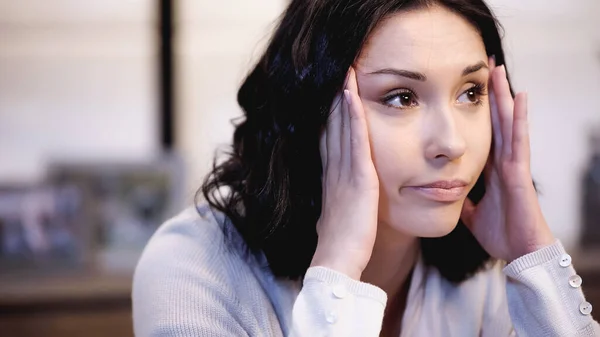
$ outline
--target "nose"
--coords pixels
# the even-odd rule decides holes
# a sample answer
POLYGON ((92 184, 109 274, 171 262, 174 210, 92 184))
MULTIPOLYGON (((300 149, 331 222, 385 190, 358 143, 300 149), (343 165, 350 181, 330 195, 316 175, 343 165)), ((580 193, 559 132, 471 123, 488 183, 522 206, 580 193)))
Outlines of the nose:
POLYGON ((432 117, 425 120, 424 130, 425 134, 425 155, 428 159, 437 161, 441 160, 448 161, 453 161, 463 156, 466 150, 466 143, 461 131, 458 127, 456 118, 451 109, 439 109, 429 114, 432 117))

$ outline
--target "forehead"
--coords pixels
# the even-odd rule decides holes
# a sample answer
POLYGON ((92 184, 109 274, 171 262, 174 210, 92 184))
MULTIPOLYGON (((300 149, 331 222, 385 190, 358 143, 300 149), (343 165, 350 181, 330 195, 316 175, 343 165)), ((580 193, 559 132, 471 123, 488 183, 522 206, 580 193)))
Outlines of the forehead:
POLYGON ((456 67, 460 67, 483 60, 487 60, 484 43, 478 31, 467 21, 459 15, 439 6, 425 8, 395 13, 379 24, 369 38, 358 60, 358 66, 365 71, 389 67, 408 68, 424 71, 428 69, 456 67))

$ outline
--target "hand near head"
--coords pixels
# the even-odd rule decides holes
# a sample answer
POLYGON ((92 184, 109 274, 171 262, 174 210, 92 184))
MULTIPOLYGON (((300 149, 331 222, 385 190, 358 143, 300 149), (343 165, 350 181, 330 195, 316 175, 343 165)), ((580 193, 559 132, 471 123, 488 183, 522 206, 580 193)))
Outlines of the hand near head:
POLYGON ((486 194, 477 206, 467 199, 464 204, 461 217, 485 250, 492 256, 509 262, 521 256, 553 243, 555 240, 543 216, 532 180, 530 168, 530 150, 527 114, 527 95, 521 92, 512 98, 504 66, 495 67, 493 59, 490 59, 490 100, 494 145, 485 170, 486 184, 486 194))
POLYGON ((320 149, 323 166, 323 196, 321 216, 317 223, 318 241, 317 248, 310 266, 324 266, 336 270, 356 279, 359 279, 371 256, 376 235, 379 192, 379 180, 371 156, 367 125, 362 103, 359 97, 355 70, 350 68, 344 90, 333 102, 333 111, 329 118, 326 129, 321 137, 320 149))

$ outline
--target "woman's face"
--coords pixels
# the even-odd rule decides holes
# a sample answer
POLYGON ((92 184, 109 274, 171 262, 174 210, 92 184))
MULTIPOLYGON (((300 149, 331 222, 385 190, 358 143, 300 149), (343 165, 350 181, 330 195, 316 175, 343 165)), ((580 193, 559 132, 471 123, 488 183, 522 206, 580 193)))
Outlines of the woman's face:
POLYGON ((487 92, 488 78, 488 59, 482 39, 476 30, 460 16, 440 7, 398 13, 381 23, 370 37, 356 64, 359 93, 363 103, 369 128, 373 160, 380 179, 380 194, 379 217, 380 224, 410 235, 422 237, 438 237, 448 234, 457 224, 465 198, 484 168, 491 146, 491 123, 487 92), (464 187, 448 188, 463 183, 464 187))

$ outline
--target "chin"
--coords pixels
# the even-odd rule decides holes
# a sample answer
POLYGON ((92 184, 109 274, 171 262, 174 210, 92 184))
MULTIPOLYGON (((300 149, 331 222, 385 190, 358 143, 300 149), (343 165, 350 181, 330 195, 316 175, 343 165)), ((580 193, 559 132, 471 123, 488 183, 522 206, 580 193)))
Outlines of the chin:
POLYGON ((416 207, 402 207, 399 205, 395 205, 387 209, 380 208, 380 220, 384 223, 388 224, 394 230, 411 236, 432 238, 445 236, 455 229, 459 220, 462 207, 462 203, 447 205, 441 205, 438 207, 428 207, 424 208, 416 207))

